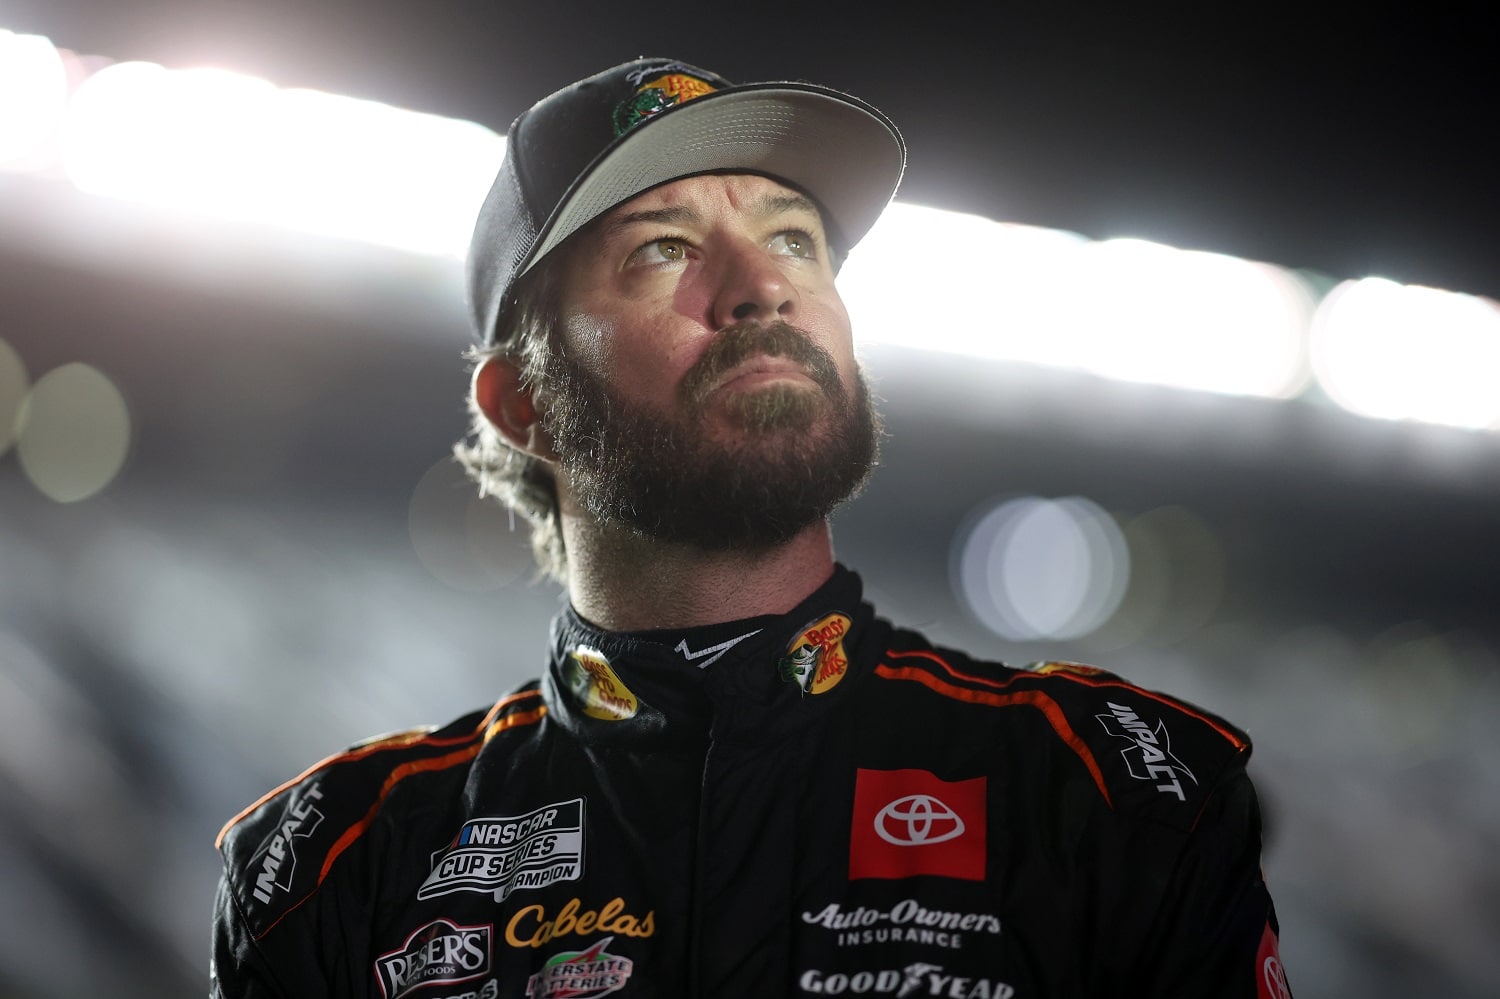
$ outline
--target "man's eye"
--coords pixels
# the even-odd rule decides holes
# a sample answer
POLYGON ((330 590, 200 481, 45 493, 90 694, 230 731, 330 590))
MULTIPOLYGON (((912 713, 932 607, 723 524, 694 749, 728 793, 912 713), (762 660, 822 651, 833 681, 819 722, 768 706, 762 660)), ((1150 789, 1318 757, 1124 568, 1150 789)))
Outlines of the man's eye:
POLYGON ((789 230, 778 234, 771 240, 770 249, 774 252, 798 257, 813 258, 816 254, 816 244, 810 234, 799 230, 789 230))
POLYGON ((675 238, 663 238, 644 244, 634 255, 639 262, 646 264, 669 263, 681 262, 687 259, 688 249, 686 242, 675 238))

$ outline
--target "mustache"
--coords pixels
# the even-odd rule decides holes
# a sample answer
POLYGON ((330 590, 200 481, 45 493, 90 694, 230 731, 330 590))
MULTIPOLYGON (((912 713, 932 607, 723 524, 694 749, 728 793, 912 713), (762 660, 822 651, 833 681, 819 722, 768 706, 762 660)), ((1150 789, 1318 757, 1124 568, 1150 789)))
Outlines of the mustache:
POLYGON ((845 394, 836 363, 828 351, 815 343, 808 332, 779 320, 768 323, 750 321, 733 324, 720 330, 703 353, 684 376, 681 386, 683 396, 695 404, 702 404, 715 383, 725 374, 751 357, 762 355, 784 358, 802 366, 812 380, 826 393, 839 399, 845 394))

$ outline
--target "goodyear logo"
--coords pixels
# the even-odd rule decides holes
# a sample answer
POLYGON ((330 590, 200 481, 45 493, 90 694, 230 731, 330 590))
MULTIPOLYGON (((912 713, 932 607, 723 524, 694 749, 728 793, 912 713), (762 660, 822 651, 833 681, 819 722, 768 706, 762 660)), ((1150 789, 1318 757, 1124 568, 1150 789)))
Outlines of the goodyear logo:
POLYGON ((420 900, 460 891, 492 892, 497 902, 505 900, 514 890, 542 888, 562 881, 578 880, 582 873, 584 853, 583 815, 584 798, 551 804, 519 816, 480 818, 466 822, 451 846, 440 857, 416 895, 420 900))
POLYGON ((585 646, 578 646, 569 652, 565 667, 565 681, 579 701, 582 709, 588 716, 607 721, 620 721, 633 717, 639 709, 639 700, 614 671, 602 653, 585 646))
POLYGON ((843 647, 843 641, 852 623, 849 617, 841 613, 832 613, 810 623, 802 629, 789 645, 787 653, 780 659, 778 667, 782 679, 796 685, 805 693, 820 694, 832 688, 842 680, 848 669, 848 659, 843 647))

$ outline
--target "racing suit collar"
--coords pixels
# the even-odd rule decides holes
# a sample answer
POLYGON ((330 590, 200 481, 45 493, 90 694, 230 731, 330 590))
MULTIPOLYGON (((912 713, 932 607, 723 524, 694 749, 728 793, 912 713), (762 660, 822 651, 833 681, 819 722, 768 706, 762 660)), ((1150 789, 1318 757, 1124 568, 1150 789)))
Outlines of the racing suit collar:
POLYGON ((554 620, 551 664, 543 686, 553 717, 571 731, 591 741, 743 739, 767 738, 812 720, 840 700, 862 680, 861 657, 854 653, 874 612, 863 600, 859 575, 838 564, 829 580, 788 614, 762 615, 702 627, 614 633, 595 627, 569 607, 554 620))

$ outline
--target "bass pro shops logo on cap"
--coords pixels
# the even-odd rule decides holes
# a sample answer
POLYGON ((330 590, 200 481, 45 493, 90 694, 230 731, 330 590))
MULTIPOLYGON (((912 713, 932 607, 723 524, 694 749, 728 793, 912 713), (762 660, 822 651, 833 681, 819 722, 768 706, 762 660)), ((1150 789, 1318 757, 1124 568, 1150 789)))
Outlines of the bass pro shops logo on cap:
POLYGON ((717 87, 703 79, 686 71, 687 67, 677 63, 664 63, 648 67, 632 75, 637 88, 634 94, 616 106, 613 121, 615 135, 619 136, 662 111, 715 91, 717 87))
POLYGON ((869 770, 861 768, 856 771, 850 842, 849 879, 872 878, 896 879, 919 875, 931 875, 965 880, 984 881, 987 855, 986 814, 986 777, 948 782, 925 770, 869 770))
POLYGON ((842 644, 852 622, 848 616, 840 613, 832 613, 810 623, 801 630, 788 646, 788 652, 778 661, 778 669, 782 680, 795 684, 805 693, 820 694, 837 685, 847 673, 848 659, 842 644))

